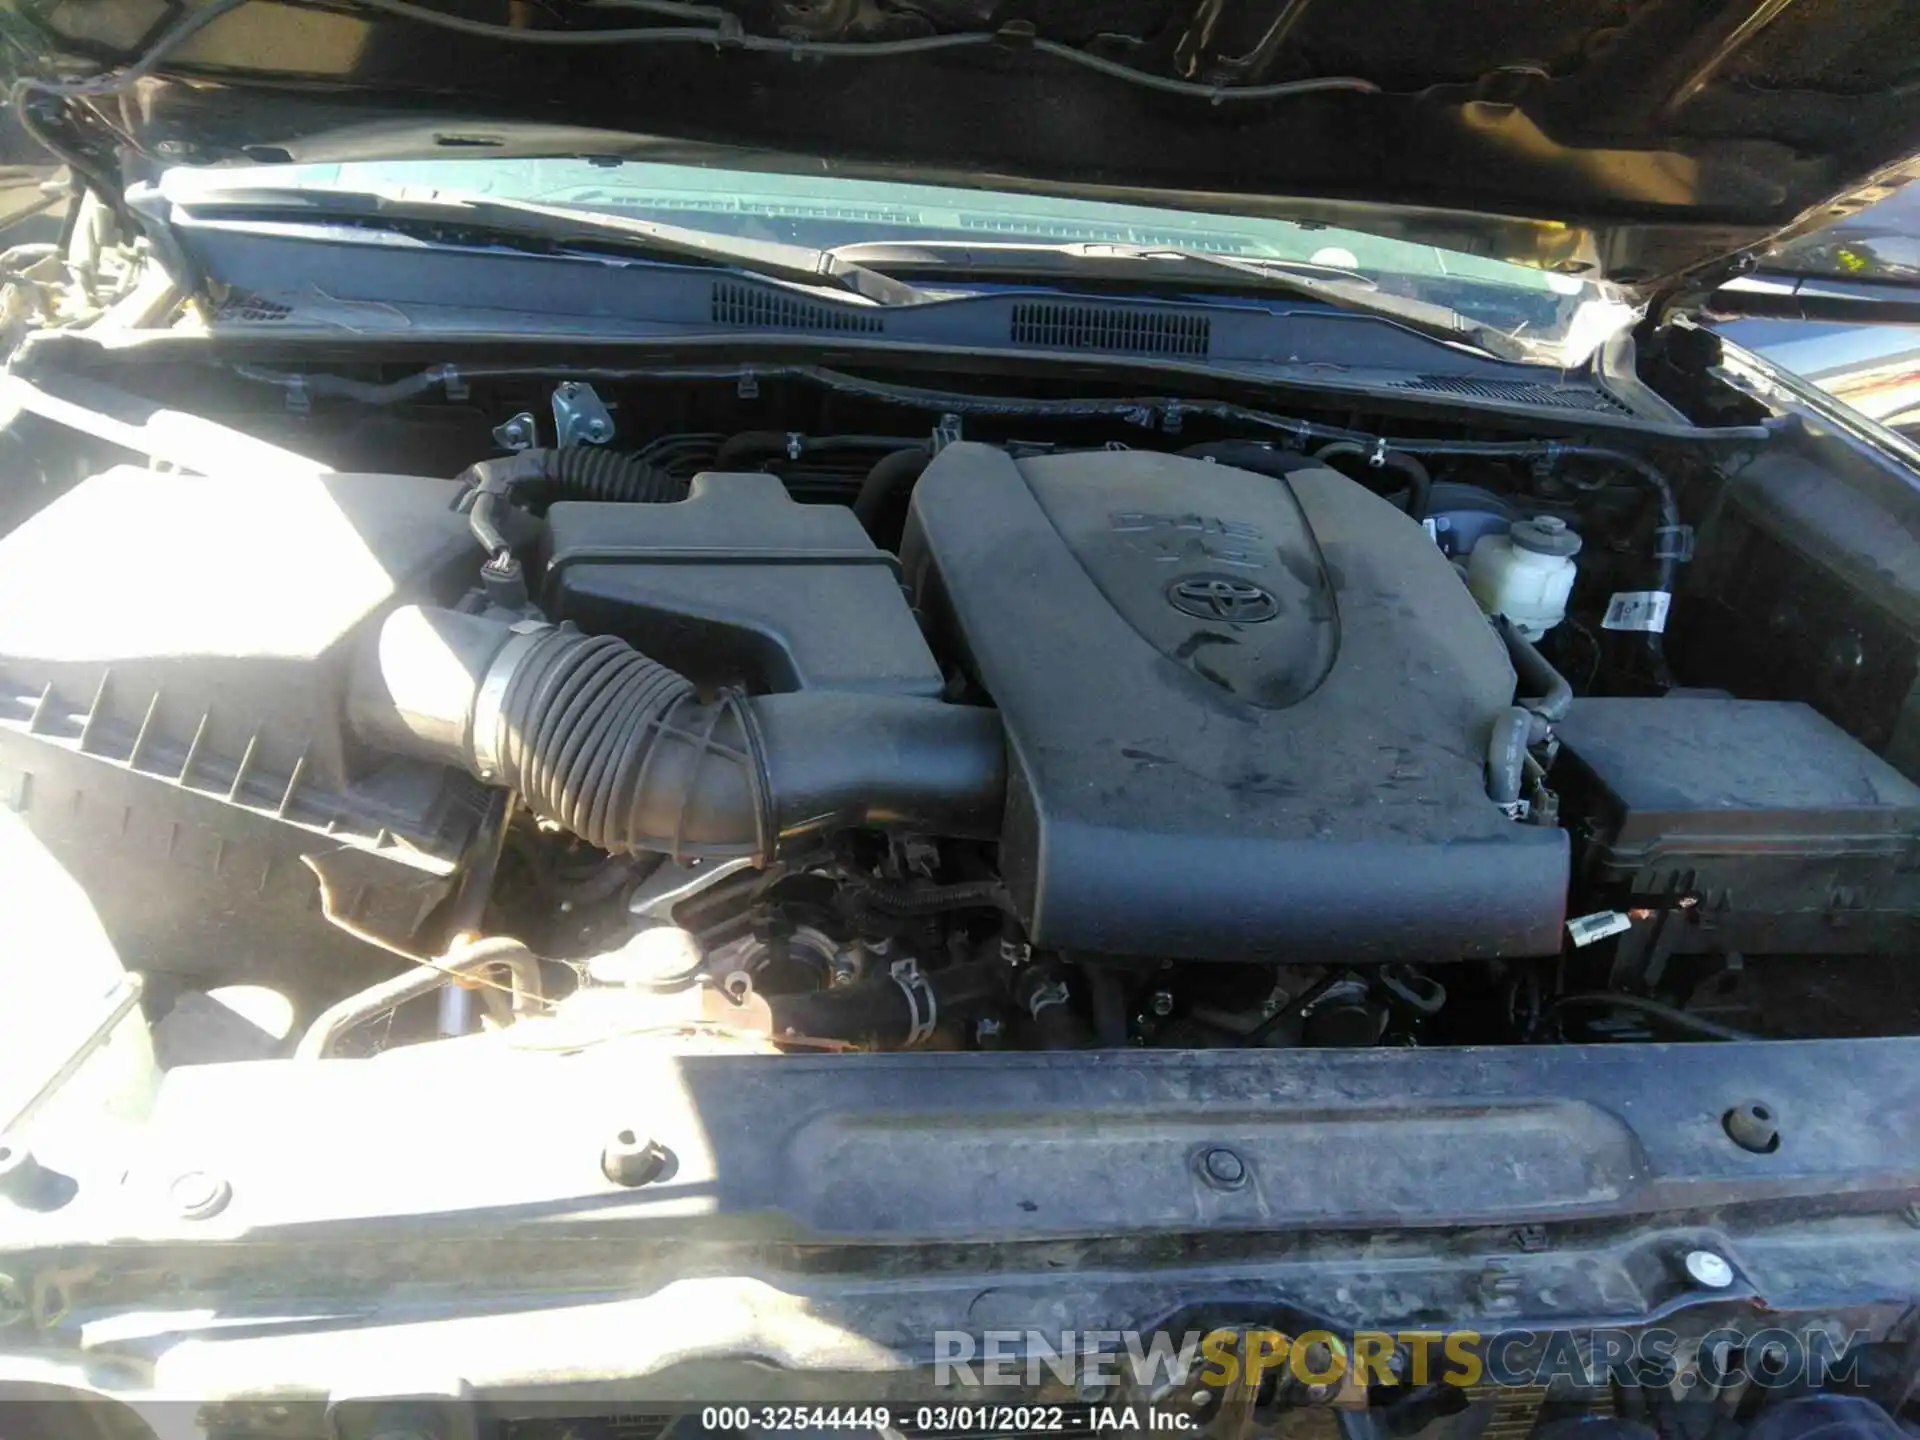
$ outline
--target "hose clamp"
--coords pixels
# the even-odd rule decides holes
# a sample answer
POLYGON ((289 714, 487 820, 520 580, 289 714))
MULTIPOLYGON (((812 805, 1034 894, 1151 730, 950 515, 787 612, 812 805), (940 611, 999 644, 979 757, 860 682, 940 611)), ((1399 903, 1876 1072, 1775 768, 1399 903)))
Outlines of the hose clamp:
POLYGON ((903 1048, 916 1048, 930 1038, 937 1024, 938 1013, 937 1000, 930 984, 914 959, 906 958, 893 963, 888 974, 906 997, 912 1024, 903 1048))
POLYGON ((1057 979, 1035 985, 1026 998, 1025 1005, 1030 1015, 1036 1019, 1047 1009, 1067 1004, 1070 997, 1069 988, 1065 981, 1057 979))
POLYGON ((520 664, 553 626, 541 621, 521 621, 514 624, 509 638, 496 653, 478 687, 472 707, 468 737, 468 747, 476 773, 486 783, 500 783, 505 737, 504 707, 509 687, 520 664))
POLYGON ((1695 534, 1693 526, 1676 524, 1658 526, 1654 532, 1654 558, 1658 560, 1672 560, 1678 563, 1686 563, 1693 559, 1695 551, 1695 534))
POLYGON ((768 762, 755 713, 746 696, 737 690, 727 690, 720 696, 720 704, 731 709, 736 718, 748 762, 747 768, 756 818, 755 864, 770 865, 775 859, 779 838, 770 785, 768 781, 768 762))

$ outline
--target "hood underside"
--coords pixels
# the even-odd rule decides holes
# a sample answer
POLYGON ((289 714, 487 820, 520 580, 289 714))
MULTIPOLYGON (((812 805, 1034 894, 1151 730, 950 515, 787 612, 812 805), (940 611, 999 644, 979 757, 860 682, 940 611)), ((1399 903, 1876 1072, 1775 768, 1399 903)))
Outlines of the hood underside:
POLYGON ((1718 275, 1728 258, 1875 200, 1905 181, 1920 140, 1920 0, 1491 0, 1464 7, 1395 0, 1363 6, 1296 0, 742 0, 720 7, 666 0, 438 0, 345 0, 324 6, 233 0, 186 6, 125 0, 0 3, 20 71, 55 82, 136 67, 125 84, 102 93, 26 92, 40 126, 74 152, 140 177, 172 164, 544 153, 677 159, 1130 200, 1212 211, 1317 220, 1652 290, 1694 273, 1718 275), (157 60, 138 63, 183 15, 221 12, 157 60))

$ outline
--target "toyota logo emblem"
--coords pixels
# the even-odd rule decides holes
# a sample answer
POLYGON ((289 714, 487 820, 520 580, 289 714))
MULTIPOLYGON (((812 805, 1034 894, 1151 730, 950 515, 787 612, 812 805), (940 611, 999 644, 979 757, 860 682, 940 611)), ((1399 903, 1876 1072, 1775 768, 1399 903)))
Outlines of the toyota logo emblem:
POLYGON ((1204 620, 1235 624, 1250 624, 1272 620, 1279 612, 1279 603, 1269 591, 1249 581, 1226 577, 1190 577, 1173 582, 1168 591, 1169 602, 1178 610, 1204 620))

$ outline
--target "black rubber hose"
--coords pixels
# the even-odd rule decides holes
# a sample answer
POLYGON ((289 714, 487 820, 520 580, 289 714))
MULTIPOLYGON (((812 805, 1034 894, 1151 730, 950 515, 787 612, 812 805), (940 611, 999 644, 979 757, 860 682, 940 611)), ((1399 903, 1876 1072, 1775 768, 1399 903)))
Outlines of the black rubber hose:
POLYGON ((1502 806, 1514 806, 1520 799, 1533 717, 1527 709, 1516 706, 1502 712, 1496 719, 1489 744, 1487 760, 1487 785, 1490 798, 1502 806))
POLYGON ((471 531, 488 556, 498 558, 511 552, 500 527, 502 507, 518 503, 546 504, 561 500, 643 503, 670 503, 687 498, 690 483, 636 455, 590 446, 571 446, 562 448, 533 449, 476 463, 458 477, 473 495, 468 514, 471 531))
POLYGON ((1496 616, 1493 623, 1504 641, 1520 687, 1519 705, 1550 723, 1557 723, 1565 718, 1573 705, 1574 695, 1570 682, 1503 616, 1496 616))
POLYGON ((538 452, 546 458, 545 477, 550 489, 549 500, 559 499, 643 503, 669 503, 686 498, 690 482, 633 454, 613 451, 596 446, 571 446, 538 452))
POLYGON ((1392 471, 1406 480, 1411 489, 1406 510, 1412 519, 1425 519, 1429 509, 1432 482, 1426 467, 1414 456, 1405 452, 1367 446, 1358 442, 1342 441, 1326 445, 1314 454, 1313 460, 1330 466, 1334 458, 1357 458, 1368 468, 1374 465, 1374 456, 1379 455, 1378 468, 1392 471))
POLYGON ((918 982, 895 979, 891 974, 844 989, 765 997, 773 1018, 775 1040, 785 1037, 844 1041, 883 1049, 898 1048, 913 1038, 916 1026, 970 1019, 1003 1008, 1007 998, 1008 967, 998 961, 920 972, 918 982))
POLYGON ((1037 1042, 1042 1049, 1091 1049, 1098 1044, 1092 1025, 1075 1004, 1073 983, 1065 966, 1049 961, 1026 966, 1014 983, 1014 1001, 1030 1017, 1037 1042))
POLYGON ((520 633, 498 620, 429 607, 404 607, 392 613, 358 657, 349 695, 349 715, 358 734, 374 746, 463 766, 483 780, 519 792, 534 812, 609 853, 660 852, 684 858, 750 857, 764 863, 805 838, 842 828, 908 829, 936 835, 993 838, 1000 828, 1005 780, 1004 740, 997 712, 930 699, 808 692, 749 698, 731 693, 703 702, 685 677, 611 637, 589 637, 564 627, 520 633))
POLYGON ((932 452, 928 446, 922 445, 893 451, 876 463, 863 481, 853 506, 854 514, 872 534, 876 524, 894 503, 899 492, 911 488, 930 463, 932 452))
POLYGON ((1621 993, 1596 992, 1567 995, 1553 1002, 1546 1013, 1551 1016, 1570 1008, 1611 1008, 1628 1011, 1711 1039, 1733 1042, 1752 1041, 1761 1038, 1751 1032, 1728 1026, 1645 997, 1621 993))
POLYGON ((749 431, 736 433, 723 440, 715 452, 711 468, 717 471, 729 471, 758 457, 784 454, 788 445, 788 436, 785 432, 765 431, 749 431))
POLYGON ((711 469, 722 471, 744 464, 755 465, 767 458, 791 458, 795 445, 802 455, 839 450, 893 450, 912 443, 897 436, 858 434, 813 436, 781 431, 747 431, 732 435, 720 444, 715 454, 711 469))

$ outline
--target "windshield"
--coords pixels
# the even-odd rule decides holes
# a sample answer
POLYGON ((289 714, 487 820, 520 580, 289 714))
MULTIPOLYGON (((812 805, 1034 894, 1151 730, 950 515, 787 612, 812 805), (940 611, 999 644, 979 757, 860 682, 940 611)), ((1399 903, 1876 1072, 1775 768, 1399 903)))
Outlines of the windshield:
POLYGON ((1776 248, 1762 259, 1763 268, 1773 272, 1843 280, 1920 285, 1920 185, 1898 191, 1865 210, 1776 248))
POLYGON ((1612 287, 1487 258, 1320 224, 998 192, 649 163, 576 158, 364 162, 169 171, 164 188, 176 198, 225 187, 270 185, 365 190, 404 187, 632 216, 740 238, 776 241, 822 249, 876 241, 966 241, 975 243, 1102 244, 1182 250, 1251 260, 1304 263, 1355 273, 1373 290, 1447 307, 1563 365, 1581 364, 1597 345, 1636 316, 1612 287))

